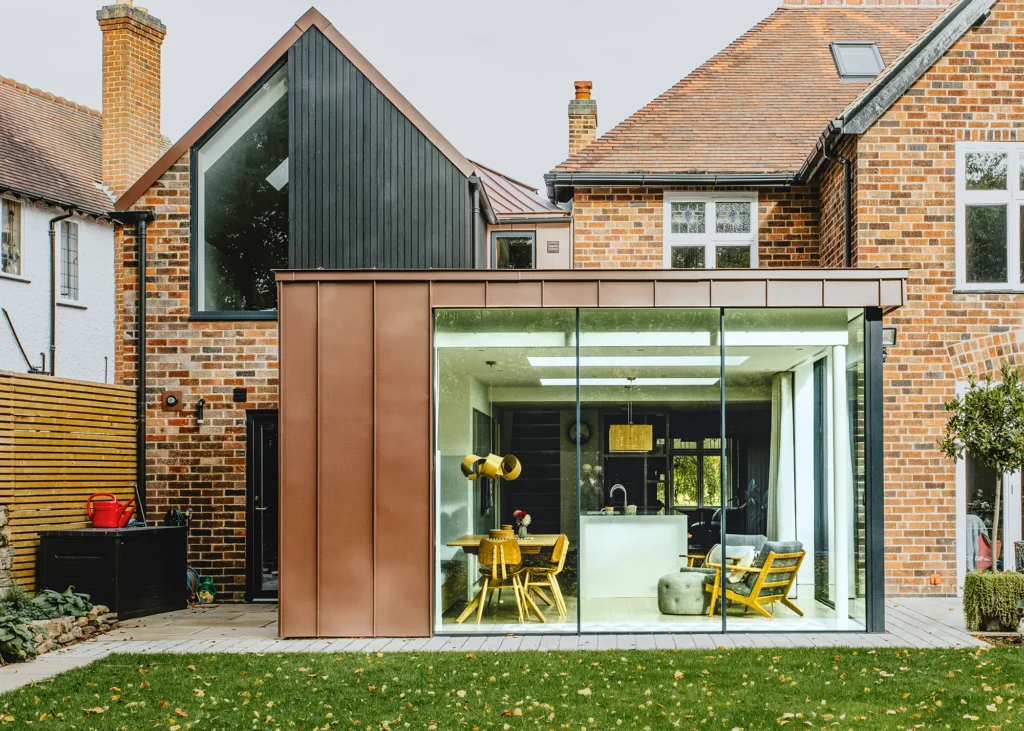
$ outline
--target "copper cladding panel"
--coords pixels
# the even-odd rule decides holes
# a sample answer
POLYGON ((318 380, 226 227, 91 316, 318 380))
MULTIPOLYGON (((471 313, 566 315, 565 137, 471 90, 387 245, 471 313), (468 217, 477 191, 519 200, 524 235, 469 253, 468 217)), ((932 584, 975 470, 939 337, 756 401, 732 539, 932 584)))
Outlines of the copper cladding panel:
POLYGON ((821 307, 823 299, 823 289, 821 281, 778 281, 768 280, 767 285, 768 304, 773 307, 821 307))
POLYGON ((655 306, 655 282, 599 282, 599 306, 604 307, 625 307, 630 308, 655 306))
POLYGON ((279 481, 280 569, 279 634, 283 637, 311 637, 317 635, 317 374, 318 364, 317 341, 317 295, 319 284, 303 284, 279 287, 281 306, 280 337, 280 440, 279 481))
POLYGON ((321 285, 319 307, 319 480, 318 505, 319 637, 373 635, 373 430, 374 420, 373 387, 373 284, 342 285, 327 283, 321 285))
POLYGON ((543 282, 543 307, 598 307, 598 282, 543 282))
POLYGON ((879 306, 879 281, 826 281, 824 289, 824 307, 853 307, 864 306, 864 302, 869 306, 879 306))
POLYGON ((374 634, 378 636, 429 636, 431 612, 431 433, 431 315, 428 283, 377 284, 375 298, 375 466, 374 587, 374 634))

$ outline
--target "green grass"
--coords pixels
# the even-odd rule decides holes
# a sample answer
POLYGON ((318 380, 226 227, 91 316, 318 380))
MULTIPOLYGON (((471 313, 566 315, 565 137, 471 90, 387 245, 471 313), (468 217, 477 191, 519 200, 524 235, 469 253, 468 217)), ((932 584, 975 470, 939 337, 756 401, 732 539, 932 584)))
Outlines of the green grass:
POLYGON ((40 684, 0 696, 0 726, 77 729, 275 729, 305 731, 316 729, 585 729, 717 729, 794 727, 819 729, 1021 728, 1024 718, 1024 650, 1006 647, 978 651, 858 650, 843 648, 689 651, 352 654, 195 655, 114 656, 40 684))

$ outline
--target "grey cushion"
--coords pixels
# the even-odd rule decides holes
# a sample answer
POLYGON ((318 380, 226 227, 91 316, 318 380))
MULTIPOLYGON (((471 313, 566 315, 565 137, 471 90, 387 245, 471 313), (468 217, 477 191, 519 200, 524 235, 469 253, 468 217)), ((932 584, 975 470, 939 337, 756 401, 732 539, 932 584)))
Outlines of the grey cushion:
MULTIPOLYGON (((759 552, 752 565, 753 568, 760 568, 764 566, 769 554, 789 554, 803 552, 803 544, 798 541, 767 541, 759 552)), ((787 567, 796 567, 797 558, 776 560, 772 563, 774 568, 787 567)), ((772 596, 782 594, 785 587, 770 587, 760 592, 760 596, 772 596)), ((781 582, 788 581, 793 572, 772 573, 772 582, 781 582)), ((749 573, 744 582, 751 590, 760 576, 756 573, 749 573)), ((731 587, 735 592, 735 587, 731 587)))
POLYGON ((726 546, 753 546, 756 551, 760 551, 768 540, 766 536, 759 534, 726 534, 726 546))
POLYGON ((703 588, 703 583, 707 575, 702 569, 695 570, 691 569, 663 576, 658 583, 658 601, 659 611, 664 614, 677 615, 699 615, 707 612, 710 598, 703 588))

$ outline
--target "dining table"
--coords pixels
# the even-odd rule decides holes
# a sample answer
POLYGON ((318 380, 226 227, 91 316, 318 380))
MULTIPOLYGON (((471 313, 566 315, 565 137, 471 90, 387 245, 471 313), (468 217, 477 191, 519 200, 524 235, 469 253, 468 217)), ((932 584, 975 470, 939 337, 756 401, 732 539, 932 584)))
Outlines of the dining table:
MULTIPOLYGON (((553 548, 560 534, 532 534, 525 538, 514 537, 519 545, 522 553, 527 554, 539 553, 543 548, 553 548)), ((475 555, 479 553, 479 546, 481 541, 490 536, 482 534, 468 534, 446 543, 447 547, 461 547, 465 553, 475 555)))

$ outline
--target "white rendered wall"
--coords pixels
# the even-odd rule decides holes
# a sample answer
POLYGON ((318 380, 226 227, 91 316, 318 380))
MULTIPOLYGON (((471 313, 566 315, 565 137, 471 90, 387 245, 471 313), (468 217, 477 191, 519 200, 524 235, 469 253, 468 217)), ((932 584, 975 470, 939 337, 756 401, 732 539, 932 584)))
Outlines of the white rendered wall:
MULTIPOLYGON (((59 263, 60 229, 57 223, 57 266, 56 349, 56 376, 108 383, 113 379, 114 348, 114 245, 113 226, 75 215, 71 220, 79 224, 79 298, 77 302, 66 302, 60 298, 59 263)), ((0 306, 8 311, 27 354, 33 365, 41 365, 40 353, 46 353, 49 362, 49 299, 50 295, 48 221, 61 211, 22 200, 22 276, 14 278, 0 273, 0 306)), ((0 369, 24 373, 28 370, 5 318, 0 312, 0 369)))

